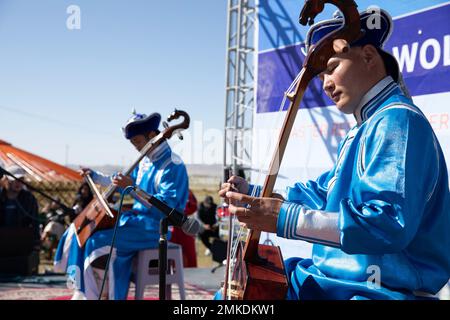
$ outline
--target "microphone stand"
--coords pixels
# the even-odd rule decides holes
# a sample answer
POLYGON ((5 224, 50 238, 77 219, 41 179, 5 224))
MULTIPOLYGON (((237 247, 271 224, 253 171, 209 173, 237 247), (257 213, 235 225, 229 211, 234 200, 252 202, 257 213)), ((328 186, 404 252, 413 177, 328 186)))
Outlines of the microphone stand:
POLYGON ((159 300, 166 300, 166 278, 168 266, 167 256, 168 244, 167 238, 168 228, 169 223, 168 218, 163 218, 160 222, 160 227, 159 232, 160 230, 159 249, 159 300))
POLYGON ((193 229, 193 224, 186 219, 185 215, 179 212, 174 208, 169 207, 168 205, 142 190, 136 187, 134 187, 130 193, 134 198, 148 208, 154 207, 166 216, 160 220, 160 226, 159 231, 160 235, 159 244, 159 300, 166 300, 166 291, 167 287, 166 282, 167 272, 169 269, 167 258, 168 243, 167 238, 169 223, 174 226, 180 226, 184 232, 189 234, 195 227, 193 229), (187 230, 183 229, 187 220, 188 222, 187 230))

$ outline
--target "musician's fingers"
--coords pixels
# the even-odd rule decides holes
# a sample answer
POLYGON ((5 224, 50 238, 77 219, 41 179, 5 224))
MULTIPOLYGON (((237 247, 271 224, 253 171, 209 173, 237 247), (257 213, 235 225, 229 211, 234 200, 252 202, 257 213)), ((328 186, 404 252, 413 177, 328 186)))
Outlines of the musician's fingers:
POLYGON ((233 191, 238 192, 238 189, 237 189, 232 185, 229 183, 224 183, 224 185, 223 183, 220 191, 219 189, 219 196, 225 198, 228 191, 233 191))
POLYGON ((283 201, 285 200, 282 195, 281 195, 277 193, 272 193, 272 196, 270 197, 277 199, 279 199, 283 201))
POLYGON ((122 187, 124 187, 132 183, 132 179, 131 178, 127 176, 122 174, 123 173, 119 173, 112 178, 116 180, 122 187))
POLYGON ((227 191, 228 193, 228 190, 220 190, 218 194, 220 196, 218 197, 225 198, 226 196, 225 195, 227 191))
POLYGON ((232 213, 236 215, 238 217, 245 215, 244 210, 244 208, 233 206, 232 206, 233 208, 232 213))
POLYGON ((118 173, 114 175, 114 178, 120 180, 121 180, 125 177, 122 173, 118 173))
POLYGON ((238 191, 238 190, 232 183, 226 182, 227 183, 223 183, 221 187, 221 189, 233 190, 238 191))
POLYGON ((250 225, 246 220, 245 222, 240 220, 243 218, 239 218, 239 222, 242 229, 243 226, 243 228, 252 229, 248 226, 250 225))
POLYGON ((243 225, 248 228, 249 223, 250 224, 253 219, 251 217, 245 216, 238 216, 237 218, 239 221, 241 225, 243 225))
POLYGON ((230 177, 227 182, 231 184, 235 183, 239 183, 240 177, 234 175, 230 177))
POLYGON ((262 230, 255 225, 251 224, 252 223, 247 223, 246 226, 248 229, 255 230, 257 230, 264 231, 262 230))
POLYGON ((237 176, 232 176, 227 182, 233 185, 239 186, 243 184, 245 181, 246 180, 241 177, 237 176))
POLYGON ((241 193, 233 192, 230 191, 226 193, 226 197, 230 199, 236 200, 247 204, 251 204, 254 200, 255 198, 241 193))
POLYGON ((230 183, 224 183, 221 185, 221 189, 222 189, 226 188, 230 186, 230 183))
POLYGON ((228 183, 224 183, 223 185, 222 183, 221 190, 219 190, 219 196, 221 197, 225 197, 226 194, 229 190, 230 192, 230 184, 228 183))
POLYGON ((79 174, 84 177, 85 176, 89 175, 91 174, 91 170, 88 168, 79 167, 81 168, 78 171, 79 174))
POLYGON ((228 208, 229 212, 232 214, 236 214, 236 213, 239 208, 239 207, 236 206, 232 204, 230 204, 228 208))
POLYGON ((245 224, 247 228, 248 226, 248 224, 256 222, 255 221, 255 213, 250 210, 251 209, 239 207, 235 207, 233 211, 234 211, 236 216, 240 223, 245 224))
POLYGON ((250 213, 250 210, 246 208, 238 206, 239 205, 234 204, 230 204, 228 208, 230 213, 235 215, 238 216, 243 216, 247 215, 247 217, 250 213))

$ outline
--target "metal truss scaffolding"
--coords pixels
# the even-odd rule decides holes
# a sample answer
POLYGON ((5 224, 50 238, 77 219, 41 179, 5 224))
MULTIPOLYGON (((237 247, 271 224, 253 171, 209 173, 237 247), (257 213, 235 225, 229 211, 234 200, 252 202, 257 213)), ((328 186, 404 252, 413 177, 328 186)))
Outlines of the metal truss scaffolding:
POLYGON ((255 102, 255 82, 256 50, 255 24, 257 19, 256 10, 256 0, 228 0, 227 44, 226 63, 226 92, 225 115, 224 148, 224 168, 231 168, 236 174, 243 170, 247 176, 246 171, 251 167, 251 152, 253 117, 255 102))

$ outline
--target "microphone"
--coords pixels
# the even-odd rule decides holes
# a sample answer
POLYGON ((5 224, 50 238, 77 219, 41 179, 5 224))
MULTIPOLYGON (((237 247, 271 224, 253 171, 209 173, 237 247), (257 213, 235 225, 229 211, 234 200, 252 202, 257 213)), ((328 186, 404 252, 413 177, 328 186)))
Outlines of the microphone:
POLYGON ((174 226, 181 227, 184 233, 194 236, 200 232, 201 227, 199 222, 194 218, 189 218, 182 213, 170 207, 163 202, 144 191, 137 187, 134 187, 130 194, 134 198, 148 208, 154 207, 166 215, 170 222, 174 226))

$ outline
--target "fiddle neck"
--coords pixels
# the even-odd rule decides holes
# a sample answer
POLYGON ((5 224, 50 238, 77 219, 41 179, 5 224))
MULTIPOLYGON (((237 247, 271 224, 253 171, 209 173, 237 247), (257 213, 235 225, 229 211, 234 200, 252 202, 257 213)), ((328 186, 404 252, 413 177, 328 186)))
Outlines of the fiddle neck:
MULTIPOLYGON (((269 168, 262 190, 261 197, 271 197, 279 171, 288 141, 288 139, 292 130, 299 107, 309 82, 314 78, 314 73, 309 68, 305 67, 301 70, 301 75, 295 90, 291 93, 287 93, 287 98, 291 101, 284 120, 269 168)), ((257 230, 250 230, 244 250, 243 260, 257 262, 261 260, 258 253, 258 246, 260 241, 261 231, 257 230)))

